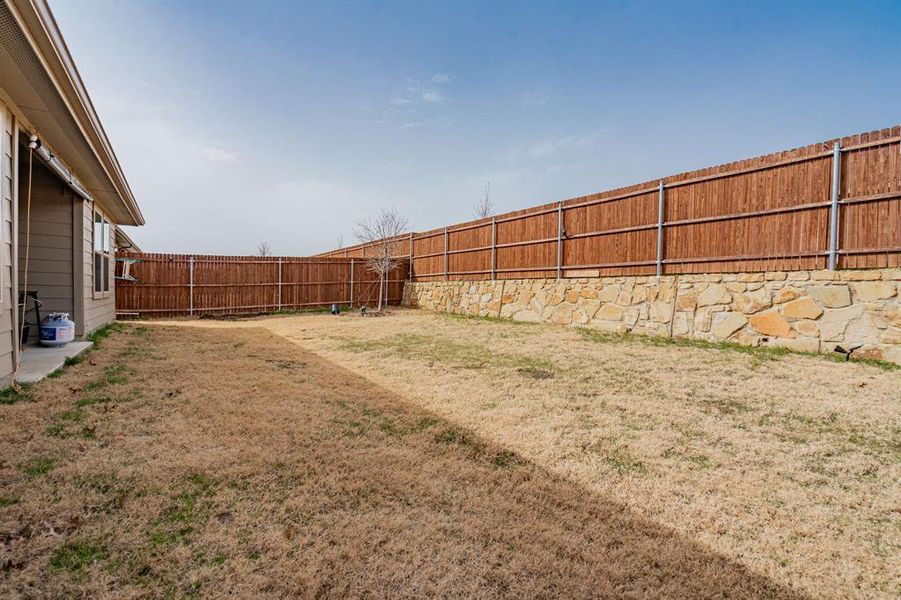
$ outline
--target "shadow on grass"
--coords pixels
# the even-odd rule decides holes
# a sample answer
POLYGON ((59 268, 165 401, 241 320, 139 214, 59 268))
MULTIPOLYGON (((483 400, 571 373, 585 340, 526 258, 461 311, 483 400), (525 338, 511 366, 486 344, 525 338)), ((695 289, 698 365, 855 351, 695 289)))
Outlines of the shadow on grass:
MULTIPOLYGON (((308 352, 287 340, 274 339, 266 332, 264 341, 248 331, 230 333, 246 341, 248 350, 265 343, 268 354, 305 363, 303 384, 280 372, 281 384, 298 398, 317 398, 305 406, 311 434, 325 437, 322 443, 307 445, 295 468, 306 472, 315 467, 318 475, 304 486, 319 490, 305 498, 304 513, 314 515, 312 527, 320 533, 304 556, 326 570, 334 588, 344 594, 402 589, 417 581, 417 591, 425 594, 543 596, 791 597, 795 594, 665 527, 638 516, 624 506, 560 478, 521 457, 408 402, 396 394, 335 363, 308 352), (336 514, 336 502, 346 509, 336 514)), ((252 394, 253 378, 245 378, 246 394, 252 394)), ((226 333, 206 331, 199 335, 221 338, 226 333)))

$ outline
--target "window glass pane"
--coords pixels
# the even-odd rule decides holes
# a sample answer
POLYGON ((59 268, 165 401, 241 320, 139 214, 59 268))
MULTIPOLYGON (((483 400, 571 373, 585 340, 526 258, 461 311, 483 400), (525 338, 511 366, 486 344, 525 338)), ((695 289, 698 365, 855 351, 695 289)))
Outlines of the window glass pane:
POLYGON ((108 255, 103 255, 103 274, 102 279, 103 291, 106 292, 110 290, 109 283, 109 266, 110 260, 108 255))
POLYGON ((93 245, 95 251, 103 251, 103 227, 101 214, 95 211, 93 237, 93 245))
POLYGON ((102 270, 102 254, 96 253, 94 255, 94 289, 97 293, 103 291, 102 284, 102 276, 101 278, 102 270))
POLYGON ((103 250, 109 253, 110 249, 111 227, 108 221, 104 220, 103 225, 103 250))

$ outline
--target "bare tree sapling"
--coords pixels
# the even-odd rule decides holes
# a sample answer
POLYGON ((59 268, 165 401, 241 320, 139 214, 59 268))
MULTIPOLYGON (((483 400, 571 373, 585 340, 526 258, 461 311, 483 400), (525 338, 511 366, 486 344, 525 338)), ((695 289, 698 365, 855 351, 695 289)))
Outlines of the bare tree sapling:
POLYGON ((476 205, 474 211, 476 219, 488 218, 494 214, 494 207, 490 197, 490 181, 485 183, 484 190, 484 195, 476 205))
POLYGON ((396 239, 407 230, 408 223, 406 218, 400 215, 396 208, 386 209, 382 208, 377 215, 357 222, 354 229, 354 234, 357 240, 364 245, 364 256, 368 270, 377 274, 379 278, 378 311, 387 303, 386 294, 383 294, 388 274, 400 264, 404 255, 401 240, 396 239))

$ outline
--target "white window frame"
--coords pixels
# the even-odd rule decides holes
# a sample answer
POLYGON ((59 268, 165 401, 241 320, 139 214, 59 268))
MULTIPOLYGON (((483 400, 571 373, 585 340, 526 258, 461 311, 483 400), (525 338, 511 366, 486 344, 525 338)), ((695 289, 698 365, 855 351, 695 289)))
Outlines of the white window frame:
POLYGON ((109 298, 111 294, 111 284, 113 264, 112 259, 111 238, 111 224, 105 215, 96 206, 93 206, 91 237, 92 268, 93 278, 92 284, 93 290, 93 298, 98 299, 109 298), (100 240, 96 239, 99 233, 100 240))

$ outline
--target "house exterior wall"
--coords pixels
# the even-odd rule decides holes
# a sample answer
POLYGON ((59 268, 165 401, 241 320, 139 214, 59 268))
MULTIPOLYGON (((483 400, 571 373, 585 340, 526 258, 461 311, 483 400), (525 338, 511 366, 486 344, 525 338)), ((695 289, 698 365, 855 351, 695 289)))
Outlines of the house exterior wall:
POLYGON ((731 273, 699 275, 621 277, 487 281, 416 282, 405 285, 404 305, 439 311, 577 326, 618 334, 631 333, 655 336, 690 338, 714 342, 731 342, 753 346, 777 346, 805 352, 832 352, 836 344, 864 344, 855 356, 885 359, 901 365, 901 269, 876 269, 870 270, 731 273))
MULTIPOLYGON (((74 300, 74 281, 73 204, 75 196, 56 176, 36 161, 32 169, 30 218, 28 207, 27 194, 24 189, 19 192, 18 247, 19 290, 24 290, 26 243, 29 247, 27 288, 38 292, 42 316, 55 312, 67 312, 76 320, 74 300), (30 220, 30 237, 28 234, 30 220)), ((27 182, 27 164, 20 165, 20 181, 27 182)), ((32 329, 30 339, 37 339, 40 335, 36 327, 32 329)))
POLYGON ((17 268, 13 263, 15 238, 15 204, 17 183, 16 170, 16 129, 14 115, 4 103, 0 100, 0 216, 0 274, 0 387, 5 387, 12 382, 17 349, 16 338, 16 291, 15 280, 17 268))
MULTIPOLYGON (((76 244, 80 244, 79 256, 80 276, 75 275, 82 283, 82 310, 75 309, 80 318, 76 320, 76 335, 85 336, 100 327, 115 320, 115 283, 113 258, 111 258, 109 292, 98 293, 94 291, 94 261, 93 250, 94 210, 100 210, 87 201, 76 202, 76 222, 81 223, 80 235, 76 236, 76 244)), ((111 225, 109 232, 110 240, 110 248, 114 248, 115 232, 115 225, 111 225)))

